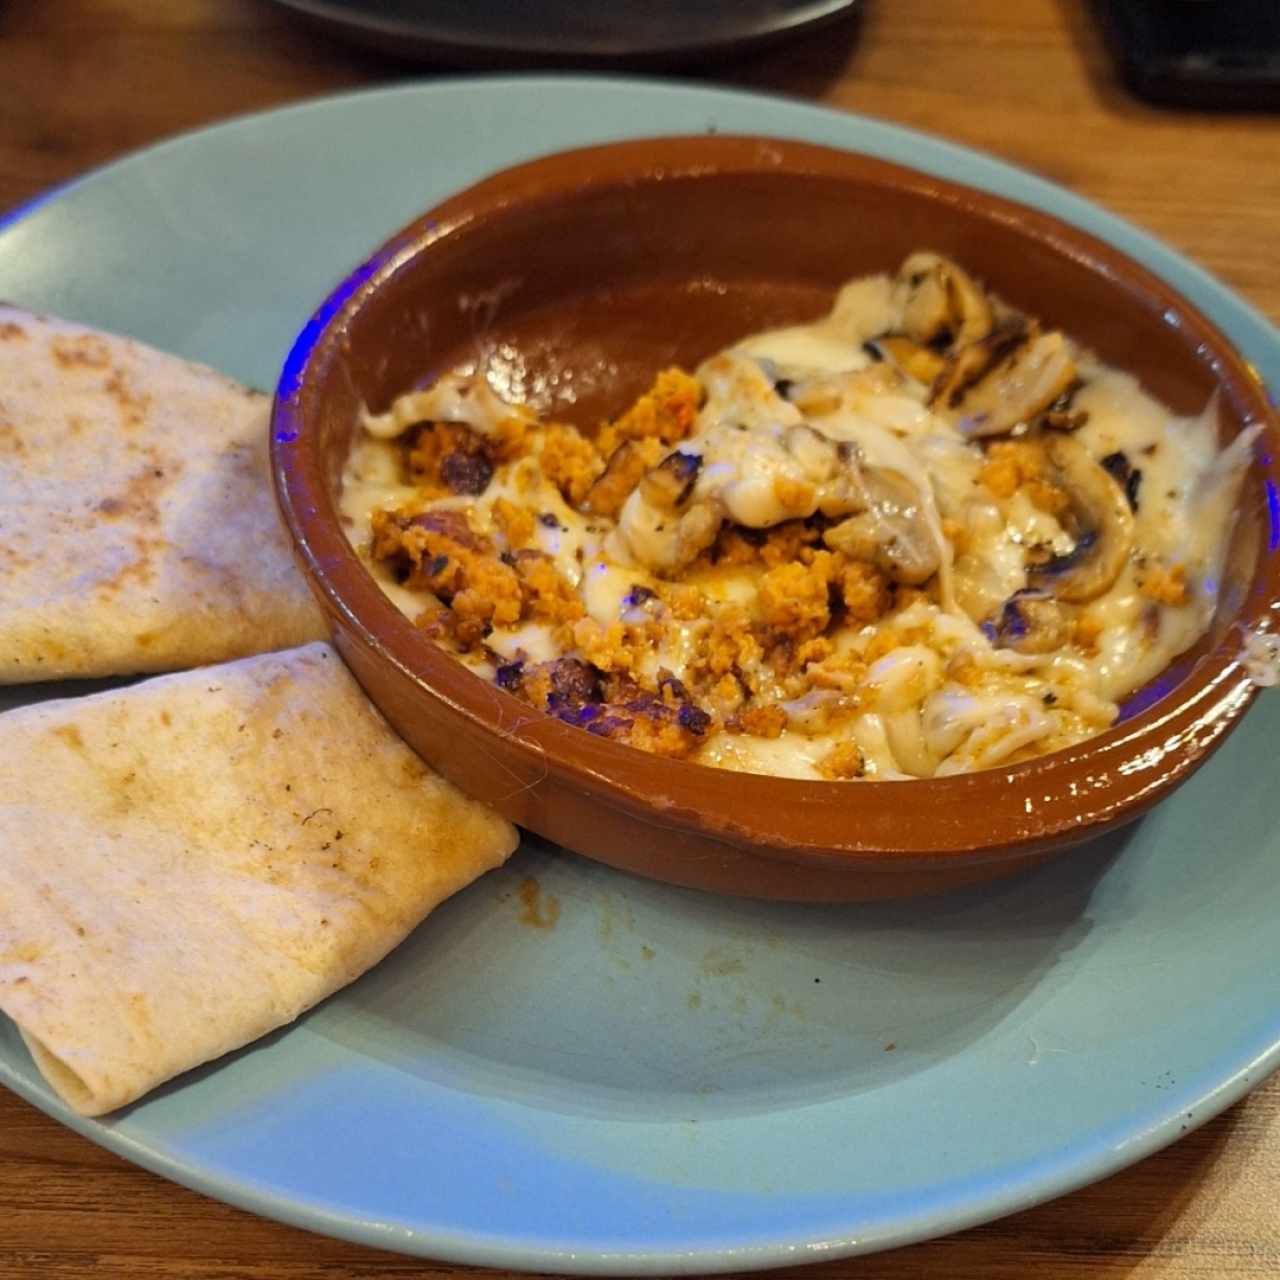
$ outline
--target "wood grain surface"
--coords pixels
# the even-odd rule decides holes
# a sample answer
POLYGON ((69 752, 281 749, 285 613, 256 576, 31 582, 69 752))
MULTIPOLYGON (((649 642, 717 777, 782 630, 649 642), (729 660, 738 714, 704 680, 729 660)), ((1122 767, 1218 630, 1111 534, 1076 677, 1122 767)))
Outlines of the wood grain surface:
MULTIPOLYGON (((682 72, 705 80, 788 94, 912 125, 991 151, 1093 198, 1155 233, 1215 272, 1275 321, 1280 321, 1280 116, 1178 112, 1147 107, 1119 86, 1083 0, 863 0, 861 21, 802 36, 759 53, 682 72)), ((0 212, 127 151, 208 122, 325 93, 422 75, 423 69, 346 45, 263 0, 0 0, 0 212)), ((892 1253, 801 1269, 812 1280, 1137 1277, 1174 1280, 1280 1276, 1280 1076, 1176 1145, 1099 1184, 988 1226, 892 1253)), ((0 1089, 0 1277, 303 1280, 343 1276, 440 1277, 466 1272, 313 1236, 224 1206, 127 1165, 0 1089)))

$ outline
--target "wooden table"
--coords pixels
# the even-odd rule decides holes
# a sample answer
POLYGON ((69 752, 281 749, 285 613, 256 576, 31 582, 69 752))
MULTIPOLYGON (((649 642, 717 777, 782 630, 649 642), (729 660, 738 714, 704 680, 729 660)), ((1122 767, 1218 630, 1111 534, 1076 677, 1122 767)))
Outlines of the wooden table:
MULTIPOLYGON (((1081 0, 864 0, 861 27, 829 29, 702 72, 708 79, 791 94, 902 122, 983 148, 1044 174, 1147 227, 1215 272, 1276 321, 1280 321, 1280 116, 1167 112, 1143 106, 1120 88, 1081 0)), ((11 0, 0 4, 0 212, 19 204, 43 189, 153 140, 237 113, 421 73, 321 35, 262 0, 11 0)), ((1175 1146, 1098 1185, 995 1224, 888 1254, 804 1270, 810 1278, 966 1277, 1207 1277, 1280 1275, 1280 1076, 1175 1146)), ((230 1209, 140 1171, 64 1129, 6 1092, 0 1090, 0 1277, 38 1276, 53 1280, 100 1276, 299 1280, 336 1276, 440 1276, 462 1271, 317 1237, 230 1209)))

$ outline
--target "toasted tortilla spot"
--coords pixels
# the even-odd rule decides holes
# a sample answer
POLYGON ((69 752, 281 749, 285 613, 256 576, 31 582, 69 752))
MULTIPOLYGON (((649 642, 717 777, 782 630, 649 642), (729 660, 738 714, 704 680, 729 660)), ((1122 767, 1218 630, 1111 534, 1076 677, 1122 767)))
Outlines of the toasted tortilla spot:
POLYGON ((144 526, 154 525, 160 518, 158 502, 164 490, 165 473, 162 468, 155 467, 146 452, 144 456, 144 468, 130 477, 121 496, 110 496, 101 500, 97 505, 98 512, 108 518, 128 514, 132 515, 144 526))
POLYGON ((44 948, 34 942, 27 941, 18 943, 0 955, 0 964, 7 965, 13 963, 29 964, 40 960, 44 953, 44 948))
POLYGON ((110 364, 111 356, 108 344, 101 336, 88 332, 55 334, 49 343, 53 359, 63 369, 84 368, 105 368, 110 364))
POLYGON ((25 456, 27 447, 12 423, 6 420, 0 422, 0 453, 7 452, 19 457, 25 456))
POLYGON ((139 390, 132 384, 129 373, 117 367, 103 384, 103 389, 109 398, 114 401, 119 412, 121 424, 129 428, 143 426, 152 401, 151 394, 139 390))
POLYGON ((72 723, 55 727, 52 731, 55 736, 63 740, 76 750, 83 750, 84 744, 78 728, 72 723))

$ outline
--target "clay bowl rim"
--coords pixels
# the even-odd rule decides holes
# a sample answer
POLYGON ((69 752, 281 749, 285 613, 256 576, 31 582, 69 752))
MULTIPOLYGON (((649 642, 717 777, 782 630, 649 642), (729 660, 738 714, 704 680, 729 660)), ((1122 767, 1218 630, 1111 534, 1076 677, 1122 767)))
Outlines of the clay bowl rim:
POLYGON ((943 778, 874 782, 813 781, 740 773, 659 757, 590 734, 533 709, 471 671, 423 637, 383 593, 350 546, 337 519, 316 432, 325 374, 337 365, 352 318, 390 278, 413 268, 439 241, 499 218, 512 208, 562 200, 603 187, 731 174, 805 174, 896 188, 1011 229, 1103 277, 1130 306, 1157 306, 1182 332, 1223 389, 1265 428, 1252 465, 1279 491, 1280 428, 1257 374, 1195 305, 1118 248, 1046 212, 880 158, 804 142, 750 136, 700 135, 633 140, 557 152, 500 171, 433 206, 391 237, 335 287, 301 331, 284 365, 273 406, 270 445, 277 500, 312 588, 375 656, 478 730, 503 741, 533 785, 552 782, 590 793, 655 829, 677 828, 785 860, 892 868, 896 865, 998 859, 1081 841, 1132 820, 1187 779, 1238 722, 1258 690, 1241 662, 1245 627, 1265 629, 1280 609, 1280 558, 1275 554, 1276 516, 1239 612, 1216 645, 1155 703, 1079 745, 1026 762, 943 778))

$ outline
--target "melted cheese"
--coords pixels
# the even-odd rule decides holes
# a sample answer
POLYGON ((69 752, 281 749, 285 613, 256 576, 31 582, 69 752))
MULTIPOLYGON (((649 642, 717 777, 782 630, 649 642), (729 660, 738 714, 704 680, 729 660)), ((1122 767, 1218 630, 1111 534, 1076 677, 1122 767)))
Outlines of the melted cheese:
MULTIPOLYGON (((814 323, 756 334, 706 362, 697 372, 706 394, 692 433, 676 449, 696 462, 696 476, 678 511, 662 507, 639 486, 625 500, 617 524, 575 511, 542 475, 535 454, 500 467, 481 498, 434 498, 428 506, 464 508, 477 533, 494 534, 493 504, 500 496, 538 515, 533 544, 551 557, 595 624, 640 627, 662 619, 634 674, 652 682, 661 668, 684 674, 703 651, 717 610, 732 608, 755 618, 760 565, 685 568, 726 520, 756 530, 820 512, 833 519, 864 512, 878 541, 889 540, 897 521, 910 521, 937 555, 938 602, 921 599, 888 621, 909 639, 871 663, 847 696, 835 685, 795 694, 763 665, 752 673, 759 696, 771 696, 787 714, 787 726, 774 738, 714 732, 694 757, 717 767, 795 777, 821 777, 825 757, 852 742, 861 754, 863 778, 890 779, 943 775, 990 767, 1079 741, 1114 722, 1120 700, 1149 680, 1204 634, 1218 603, 1218 586, 1252 436, 1219 450, 1215 405, 1196 418, 1175 418, 1128 377, 1071 348, 1083 384, 1072 405, 1089 416, 1076 437, 1096 461, 1118 452, 1141 473, 1133 522, 1136 551, 1112 587, 1081 610, 1093 629, 1091 645, 1036 654, 999 646, 984 628, 1028 582, 1032 555, 1070 553, 1073 536, 1023 491, 998 499, 980 480, 986 456, 981 445, 928 406, 929 388, 873 360, 862 345, 902 323, 902 298, 887 276, 846 285, 829 315, 814 323), (682 621, 632 595, 636 586, 657 590, 664 576, 675 576, 704 593, 708 616, 682 621), (1141 560, 1178 567, 1188 592, 1185 604, 1157 603, 1142 593, 1141 560), (960 531, 960 554, 943 530, 950 522, 960 531)), ((400 398, 385 415, 368 416, 344 473, 341 514, 354 545, 367 548, 372 510, 422 508, 421 494, 404 479, 394 438, 419 420, 457 421, 486 436, 519 410, 497 397, 483 379, 456 375, 400 398)), ((500 659, 558 657, 552 627, 529 623, 492 632, 486 645, 500 659)), ((395 585, 383 566, 370 566, 381 587, 411 617, 431 601, 395 585)), ((861 653, 877 632, 853 625, 829 637, 836 656, 861 653)), ((1258 679, 1275 679, 1275 646, 1268 637, 1258 679)), ((494 662, 472 653, 463 660, 491 675, 494 662)))
POLYGON ((381 415, 364 414, 363 421, 364 430, 375 439, 393 439, 404 433, 411 426, 425 421, 462 424, 482 435, 493 435, 501 422, 514 416, 529 417, 525 411, 506 402, 495 393, 486 379, 455 372, 441 378, 427 390, 411 392, 397 398, 389 410, 381 415))
MULTIPOLYGON (((679 446, 680 455, 697 460, 697 476, 683 512, 674 512, 654 502, 640 485, 626 500, 619 519, 620 544, 630 556, 660 572, 676 572, 703 548, 725 520, 757 530, 819 512, 834 517, 854 512, 867 512, 879 544, 893 541, 898 520, 916 523, 936 556, 944 604, 954 608, 951 545, 944 536, 930 467, 948 461, 933 437, 948 437, 953 453, 965 447, 953 429, 904 392, 911 384, 880 371, 876 378, 857 377, 869 363, 858 348, 851 381, 830 378, 830 334, 820 326, 807 330, 795 328, 763 336, 739 348, 710 359, 698 372, 708 394, 693 434, 679 446), (779 394, 767 371, 785 363, 781 357, 822 374, 818 411, 805 412, 779 394), (899 477, 914 495, 909 506, 876 498, 863 473, 877 471, 899 477)), ((980 452, 973 446, 972 470, 981 463, 980 452)))

